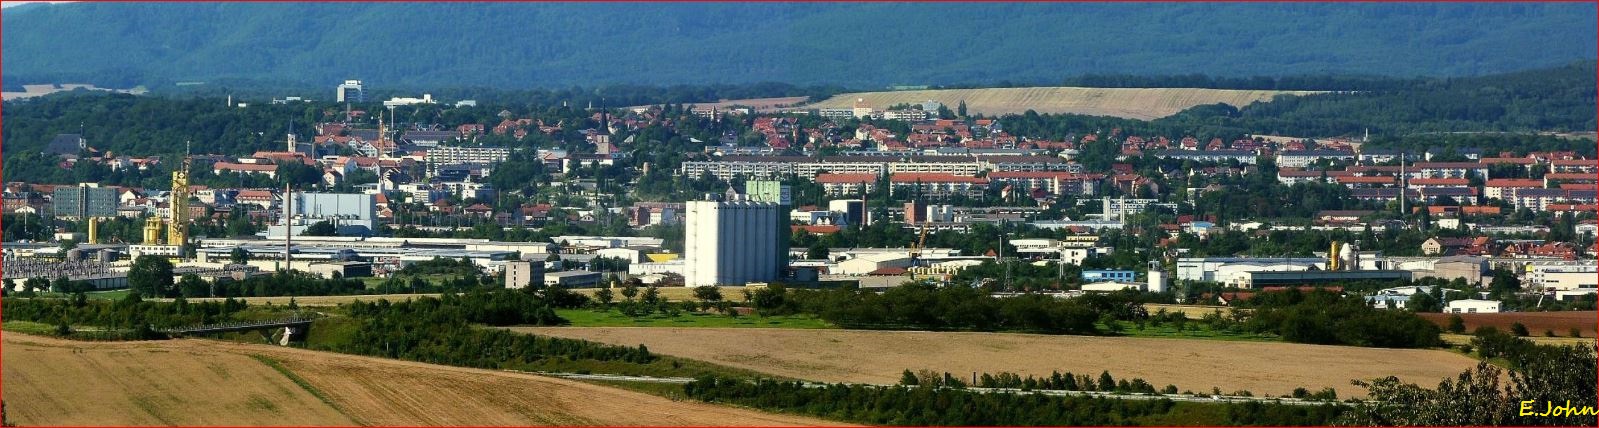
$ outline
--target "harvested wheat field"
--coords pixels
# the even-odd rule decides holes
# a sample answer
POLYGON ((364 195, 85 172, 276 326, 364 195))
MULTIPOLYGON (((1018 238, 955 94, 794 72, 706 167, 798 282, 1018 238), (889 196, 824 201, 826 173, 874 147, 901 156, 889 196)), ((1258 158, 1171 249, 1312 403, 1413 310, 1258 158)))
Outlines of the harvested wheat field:
POLYGON ((1296 387, 1337 389, 1341 397, 1364 396, 1349 381, 1395 375, 1408 382, 1431 384, 1473 367, 1477 361, 1448 351, 1367 348, 1280 343, 1177 339, 1037 335, 1002 333, 924 332, 766 329, 517 327, 517 331, 630 345, 644 344, 655 352, 795 378, 831 382, 896 383, 904 370, 930 369, 965 376, 975 372, 997 373, 1005 371, 1027 375, 1047 375, 1054 371, 1096 375, 1108 369, 1115 378, 1142 378, 1158 387, 1169 384, 1196 392, 1248 390, 1255 394, 1288 395, 1296 387))
POLYGON ((1234 90, 1186 88, 1094 88, 1072 87, 1033 87, 1029 88, 1001 88, 922 90, 840 94, 814 104, 806 105, 804 109, 853 107, 857 99, 863 99, 867 106, 880 110, 899 104, 917 104, 934 99, 953 110, 964 100, 970 113, 990 115, 1019 114, 1031 109, 1039 113, 1067 113, 1148 120, 1169 116, 1198 105, 1225 103, 1239 108, 1257 101, 1269 101, 1276 95, 1305 95, 1319 93, 1315 91, 1234 90))
POLYGON ((1584 337, 1593 338, 1596 334, 1596 326, 1599 326, 1599 314, 1594 311, 1558 311, 1556 312, 1514 312, 1463 314, 1419 313, 1422 317, 1442 327, 1447 328, 1451 315, 1460 315, 1464 323, 1468 333, 1481 326, 1492 326, 1507 332, 1514 323, 1519 322, 1526 326, 1533 336, 1543 336, 1546 331, 1550 331, 1559 336, 1568 337, 1571 329, 1576 328, 1584 337))
POLYGON ((526 374, 462 368, 270 346, 203 340, 178 340, 155 342, 77 342, 15 334, 4 334, 4 376, 8 417, 22 425, 597 425, 834 425, 827 421, 700 403, 682 402, 626 390, 526 374), (252 355, 264 356, 304 381, 306 388, 252 355))
POLYGON ((3 376, 7 418, 20 425, 349 425, 355 423, 266 364, 244 354, 215 351, 189 343, 137 342, 75 342, 7 333, 3 335, 3 376))

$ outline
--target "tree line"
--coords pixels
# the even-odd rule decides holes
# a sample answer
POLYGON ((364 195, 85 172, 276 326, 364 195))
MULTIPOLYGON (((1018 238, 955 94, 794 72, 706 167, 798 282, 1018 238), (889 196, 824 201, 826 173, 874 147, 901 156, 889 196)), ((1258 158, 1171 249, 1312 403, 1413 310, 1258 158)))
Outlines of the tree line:
POLYGON ((202 324, 208 324, 239 320, 238 315, 249 307, 245 302, 231 299, 220 301, 191 303, 181 298, 169 303, 145 301, 137 292, 115 301, 91 300, 81 293, 77 293, 66 299, 38 298, 22 298, 6 299, 5 308, 6 320, 27 321, 54 325, 56 334, 71 337, 78 326, 93 326, 119 333, 115 338, 135 340, 166 338, 157 329, 202 324))
POLYGON ((809 388, 804 383, 761 379, 754 381, 706 376, 698 378, 683 388, 688 397, 712 403, 726 403, 766 410, 789 412, 865 424, 908 426, 1049 426, 1199 424, 1228 425, 1324 425, 1345 410, 1339 406, 1292 406, 1268 403, 1214 404, 1178 403, 1166 399, 1133 400, 1078 396, 1047 396, 1039 394, 984 394, 930 385, 881 387, 865 385, 835 384, 809 388), (1201 408, 1221 406, 1225 411, 1206 412, 1201 408))
POLYGON ((1239 323, 1238 327, 1247 331, 1276 334, 1288 342, 1394 348, 1426 348, 1441 345, 1440 327, 1410 312, 1374 309, 1358 296, 1347 297, 1321 289, 1304 292, 1294 287, 1283 292, 1257 293, 1242 306, 1254 308, 1247 320, 1239 323))

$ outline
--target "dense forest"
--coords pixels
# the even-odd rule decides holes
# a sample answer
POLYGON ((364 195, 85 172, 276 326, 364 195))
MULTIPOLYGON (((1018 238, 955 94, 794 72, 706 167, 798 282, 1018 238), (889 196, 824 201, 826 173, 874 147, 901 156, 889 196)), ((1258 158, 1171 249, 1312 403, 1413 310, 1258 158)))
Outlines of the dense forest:
POLYGON ((419 91, 435 87, 549 88, 576 85, 783 82, 867 87, 977 83, 1058 84, 1064 76, 1091 74, 1201 74, 1227 76, 1334 74, 1408 76, 1469 76, 1554 65, 1594 57, 1595 8, 1590 4, 988 4, 979 8, 958 4, 473 4, 293 3, 209 4, 88 2, 8 8, 3 18, 6 84, 85 81, 115 88, 143 84, 159 91, 185 81, 242 81, 293 82, 326 90, 344 79, 361 78, 378 87, 419 91))

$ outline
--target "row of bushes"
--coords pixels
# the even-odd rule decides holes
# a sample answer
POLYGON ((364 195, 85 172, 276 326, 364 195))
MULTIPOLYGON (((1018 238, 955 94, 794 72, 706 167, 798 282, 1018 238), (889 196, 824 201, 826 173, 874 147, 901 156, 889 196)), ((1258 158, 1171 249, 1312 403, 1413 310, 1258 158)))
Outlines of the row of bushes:
POLYGON ((1339 406, 1296 406, 1258 402, 1217 404, 1177 403, 1167 399, 1135 400, 1077 396, 1049 396, 1038 394, 983 394, 949 388, 899 386, 891 387, 838 384, 810 388, 802 383, 762 379, 755 381, 709 377, 701 377, 685 386, 685 396, 707 402, 727 403, 761 409, 803 414, 865 424, 911 426, 1011 426, 1154 425, 1176 423, 1207 425, 1326 425, 1345 410, 1339 406), (1205 413, 1195 407, 1222 406, 1226 411, 1205 413))
POLYGON ((1011 297, 993 297, 981 289, 966 287, 938 287, 925 283, 908 283, 879 294, 851 287, 823 290, 787 290, 779 285, 752 292, 751 303, 761 315, 808 313, 845 328, 983 331, 1008 331, 1075 334, 1100 334, 1096 322, 1148 318, 1138 294, 1129 292, 1089 295, 1071 299, 1062 299, 1040 294, 1024 294, 1011 297))

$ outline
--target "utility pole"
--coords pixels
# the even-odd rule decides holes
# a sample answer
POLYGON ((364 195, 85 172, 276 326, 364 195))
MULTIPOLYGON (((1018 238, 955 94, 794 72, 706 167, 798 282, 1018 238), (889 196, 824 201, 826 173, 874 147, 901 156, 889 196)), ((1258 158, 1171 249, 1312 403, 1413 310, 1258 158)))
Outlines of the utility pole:
POLYGON ((1006 238, 1008 237, 1008 233, 1002 231, 998 254, 998 262, 1004 265, 1004 275, 1001 287, 1002 290, 1009 290, 1009 279, 1010 273, 1009 264, 1005 264, 1004 250, 1006 238))

